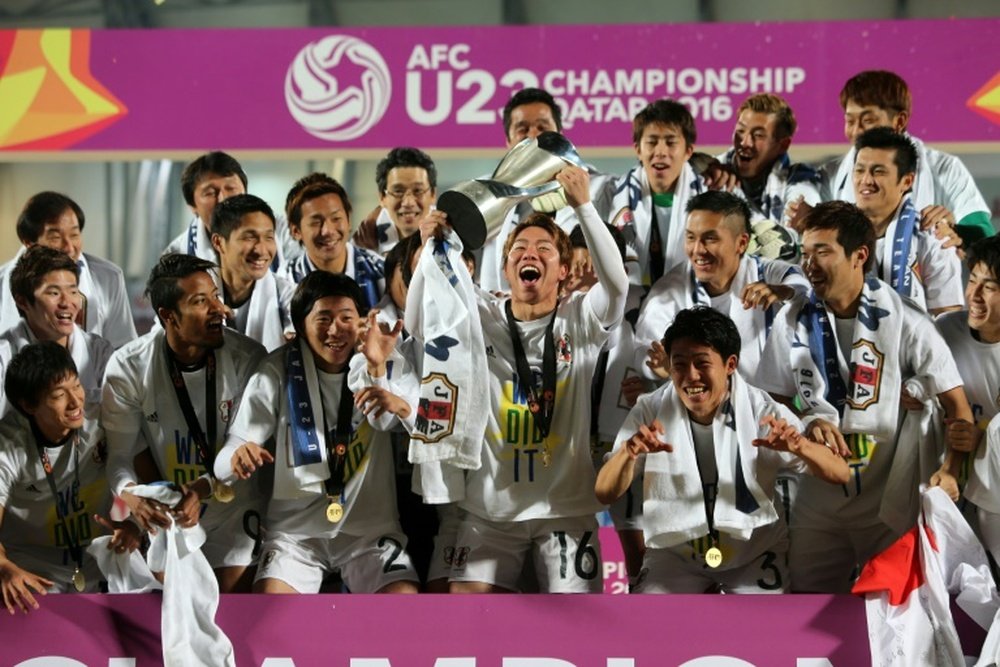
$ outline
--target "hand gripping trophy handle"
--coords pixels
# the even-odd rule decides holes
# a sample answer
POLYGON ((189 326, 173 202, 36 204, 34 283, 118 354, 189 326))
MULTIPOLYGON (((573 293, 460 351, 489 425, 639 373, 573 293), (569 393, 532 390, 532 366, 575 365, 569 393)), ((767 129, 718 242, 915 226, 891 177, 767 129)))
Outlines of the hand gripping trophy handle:
POLYGON ((558 132, 545 132, 534 138, 525 140, 511 148, 498 165, 490 179, 475 179, 463 182, 441 194, 437 203, 437 209, 444 211, 467 249, 478 249, 499 232, 509 212, 522 202, 557 190, 561 187, 554 177, 568 164, 586 168, 571 142, 558 132))

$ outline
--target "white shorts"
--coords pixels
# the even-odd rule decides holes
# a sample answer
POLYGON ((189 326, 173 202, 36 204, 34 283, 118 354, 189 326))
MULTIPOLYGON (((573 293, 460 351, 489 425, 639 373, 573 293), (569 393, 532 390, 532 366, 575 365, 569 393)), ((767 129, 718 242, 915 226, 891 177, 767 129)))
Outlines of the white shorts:
POLYGON ((539 593, 600 593, 603 587, 597 521, 594 515, 554 519, 539 519, 511 522, 493 522, 467 512, 458 533, 452 566, 451 581, 488 583, 512 591, 520 590, 519 581, 529 553, 537 576, 539 593))
POLYGON ((457 507, 455 502, 436 506, 437 510, 439 523, 438 532, 434 539, 434 548, 432 554, 427 576, 427 581, 432 581, 449 578, 454 558, 457 535, 465 513, 457 507))
POLYGON ((717 592, 739 594, 770 594, 787 592, 790 581, 787 560, 788 538, 784 525, 779 523, 773 527, 766 526, 755 531, 749 542, 740 542, 722 537, 721 548, 725 559, 718 569, 709 568, 704 559, 704 553, 710 545, 707 539, 694 541, 702 546, 695 550, 690 543, 671 548, 646 548, 642 568, 630 593, 678 593, 693 594, 717 592), (733 546, 739 544, 746 545, 741 552, 733 553, 733 546))
POLYGON ((300 593, 318 593, 325 574, 336 571, 352 593, 374 593, 394 582, 409 581, 419 586, 419 578, 405 549, 406 537, 399 531, 375 537, 358 537, 340 533, 332 538, 300 538, 281 533, 269 537, 264 543, 255 581, 271 578, 281 580, 300 593))
POLYGON ((199 522, 206 531, 206 541, 201 549, 212 568, 249 566, 256 561, 262 538, 261 527, 261 515, 256 504, 251 504, 236 502, 226 504, 210 501, 199 522))
POLYGON ((789 561, 793 591, 805 593, 850 593, 853 582, 863 564, 897 540, 901 536, 883 523, 867 526, 838 526, 819 520, 811 511, 800 504, 795 508, 790 534, 789 561))

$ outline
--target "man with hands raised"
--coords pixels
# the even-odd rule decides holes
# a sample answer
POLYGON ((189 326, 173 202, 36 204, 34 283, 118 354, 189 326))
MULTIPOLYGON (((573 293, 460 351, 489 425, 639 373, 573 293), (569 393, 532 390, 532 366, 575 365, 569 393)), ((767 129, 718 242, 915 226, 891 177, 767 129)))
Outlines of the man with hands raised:
POLYGON ((680 311, 662 339, 672 382, 640 398, 623 425, 616 446, 599 473, 595 489, 600 502, 611 503, 629 487, 638 466, 645 466, 643 509, 646 548, 643 566, 633 592, 660 593, 759 593, 787 591, 789 584, 786 556, 788 545, 787 528, 774 502, 775 478, 781 472, 808 473, 833 484, 845 483, 850 476, 846 462, 827 447, 802 436, 799 419, 764 392, 747 384, 737 371, 741 340, 735 324, 725 315, 705 307, 680 311))

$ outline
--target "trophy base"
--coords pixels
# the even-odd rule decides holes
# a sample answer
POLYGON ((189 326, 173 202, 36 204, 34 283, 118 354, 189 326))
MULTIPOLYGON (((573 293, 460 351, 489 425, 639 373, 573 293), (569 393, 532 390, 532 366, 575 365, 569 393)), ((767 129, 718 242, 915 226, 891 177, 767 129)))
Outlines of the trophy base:
POLYGON ((480 248, 487 242, 488 232, 486 221, 482 212, 474 200, 464 193, 452 189, 441 194, 436 204, 436 208, 447 214, 449 222, 460 238, 466 250, 476 250, 480 248))

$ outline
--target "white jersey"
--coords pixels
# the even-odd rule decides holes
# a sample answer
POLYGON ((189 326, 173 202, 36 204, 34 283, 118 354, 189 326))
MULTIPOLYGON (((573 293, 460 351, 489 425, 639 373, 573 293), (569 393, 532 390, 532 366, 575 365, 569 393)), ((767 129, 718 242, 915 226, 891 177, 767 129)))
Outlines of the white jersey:
MULTIPOLYGON (((519 390, 515 358, 504 309, 505 300, 496 299, 479 292, 479 307, 488 357, 491 406, 480 470, 467 472, 466 497, 459 507, 491 521, 517 521, 574 517, 602 510, 592 491, 596 480, 589 449, 591 384, 600 350, 609 335, 592 311, 586 294, 575 294, 560 303, 556 311, 553 330, 557 370, 555 407, 549 437, 541 438, 527 405, 527 399, 519 390), (551 458, 549 467, 542 464, 545 449, 551 458)), ((546 328, 552 315, 531 321, 517 323, 527 360, 535 375, 534 382, 540 377, 546 328)))
POLYGON ((658 379, 645 363, 651 343, 661 340, 679 311, 698 305, 706 305, 731 318, 737 325, 741 338, 741 349, 739 357, 739 369, 745 378, 752 379, 756 373, 775 314, 781 308, 779 303, 764 311, 757 309, 745 310, 739 296, 748 284, 762 281, 767 284, 789 286, 798 293, 804 293, 810 286, 799 269, 793 265, 779 260, 768 260, 745 255, 741 259, 728 293, 719 297, 709 297, 695 280, 688 260, 684 267, 667 274, 655 283, 644 301, 636 327, 633 366, 649 379, 658 379))
MULTIPOLYGON (((164 480, 180 484, 190 483, 207 472, 185 420, 171 380, 166 357, 166 336, 161 328, 151 332, 116 352, 107 366, 102 403, 102 423, 107 433, 110 455, 108 474, 113 489, 118 493, 129 482, 138 482, 132 459, 147 445, 164 480)), ((228 330, 224 330, 224 345, 215 351, 217 393, 214 414, 219 441, 217 447, 223 443, 233 413, 240 401, 249 378, 264 355, 264 349, 255 341, 228 330)), ((193 407, 204 432, 206 421, 205 368, 184 375, 185 383, 193 407)))
MULTIPOLYGON (((981 212, 991 216, 990 209, 966 167, 957 157, 930 147, 911 135, 907 135, 916 147, 918 155, 917 175, 912 188, 915 206, 918 212, 928 205, 937 204, 949 209, 958 221, 973 213, 981 212)), ((829 161, 819 169, 822 179, 821 195, 824 201, 837 200, 855 203, 852 175, 856 152, 853 146, 844 157, 829 161)))
MULTIPOLYGON (((101 337, 87 332, 74 325, 73 332, 69 337, 68 349, 75 364, 80 381, 86 393, 86 401, 88 405, 99 404, 101 399, 101 389, 106 365, 114 351, 110 343, 101 337)), ((10 360, 22 349, 32 343, 38 342, 27 322, 22 319, 17 325, 0 334, 0 388, 2 386, 10 360)), ((0 416, 6 413, 8 406, 5 393, 0 399, 0 416)))
MULTIPOLYGON (((909 267, 911 290, 910 294, 905 294, 927 311, 965 305, 961 260, 954 248, 943 248, 943 242, 931 232, 917 229, 913 236, 911 254, 912 262, 909 267)), ((889 230, 894 230, 905 204, 905 198, 896 211, 893 219, 888 226, 886 235, 877 239, 875 252, 877 277, 890 284, 893 267, 893 240, 887 238, 889 230)))
MULTIPOLYGON (((857 437, 849 463, 853 477, 846 485, 836 486, 808 476, 802 480, 796 501, 796 508, 808 508, 838 525, 861 527, 870 527, 880 523, 879 510, 895 456, 895 441, 878 440, 864 435, 857 437)), ((898 365, 902 382, 915 376, 925 382, 934 396, 962 385, 962 379, 944 342, 927 315, 913 302, 903 299, 903 310, 890 316, 901 318, 901 333, 897 358, 884 360, 898 365)), ((775 395, 795 397, 798 391, 791 367, 791 350, 794 333, 788 323, 794 320, 783 313, 776 319, 753 384, 775 395)), ((806 299, 798 299, 785 305, 785 309, 800 308, 806 299)), ((805 406, 809 403, 799 396, 805 406)))
MULTIPOLYGON (((103 337, 117 348, 134 339, 136 334, 123 274, 120 268, 111 262, 83 252, 79 261, 79 291, 85 297, 84 312, 85 330, 103 337)), ((17 261, 25 250, 22 246, 15 258, 0 268, 0 332, 16 325, 21 318, 10 291, 10 275, 17 261)))
MULTIPOLYGON (((496 236, 486 242, 482 249, 482 257, 479 268, 479 284, 481 288, 490 292, 508 292, 510 287, 504 273, 503 251, 508 237, 520 222, 533 212, 529 203, 522 203, 509 212, 496 236)), ((614 179, 611 175, 600 174, 590 169, 590 194, 595 206, 602 218, 607 222, 607 213, 611 204, 607 202, 614 179)), ((565 206, 554 213, 556 224, 568 235, 580 222, 573 207, 565 206)))
POLYGON ((972 409, 974 420, 983 427, 1000 411, 1000 343, 986 343, 976 339, 968 325, 968 310, 944 313, 934 321, 938 329, 953 357, 964 385, 965 392, 972 409))
MULTIPOLYGON (((752 465, 756 483, 771 504, 778 523, 783 523, 782 513, 775 503, 775 482, 779 475, 809 473, 806 462, 790 452, 780 452, 762 447, 756 449, 752 465)), ((640 397, 624 422, 613 451, 617 452, 629 438, 655 419, 666 425, 671 413, 663 395, 673 389, 668 385, 640 397)), ((722 544, 725 555, 724 562, 743 563, 757 556, 776 540, 768 524, 754 529, 749 540, 741 540, 727 535, 722 544)), ((801 429, 801 423, 789 409, 773 400, 766 392, 748 385, 747 389, 751 404, 750 410, 753 415, 773 414, 785 419, 796 428, 801 429)), ((644 531, 647 544, 669 543, 668 536, 676 532, 672 526, 651 524, 649 517, 665 515, 649 505, 662 502, 648 497, 643 499, 644 531)), ((700 560, 703 559, 708 540, 707 534, 700 539, 695 539, 673 548, 700 560)), ((704 513, 704 495, 700 485, 685 487, 688 503, 704 513)), ((666 453, 660 457, 665 465, 671 466, 681 460, 666 453)), ((697 478, 699 470, 676 472, 678 479, 692 474, 697 478)), ((757 437, 764 437, 770 428, 758 425, 757 437)), ((684 418, 693 433, 692 426, 686 414, 684 418)), ((737 463, 732 462, 716 461, 719 465, 737 463)), ((668 470, 657 474, 672 475, 668 470)), ((712 438, 709 426, 707 438, 712 438)), ((731 478, 739 477, 734 471, 731 478)), ((699 442, 696 435, 692 442, 699 442)), ((637 462, 637 468, 643 463, 637 462)))
MULTIPOLYGON (((336 523, 328 522, 325 511, 330 501, 324 493, 306 494, 297 499, 275 499, 267 489, 266 524, 270 532, 306 537, 332 537, 340 533, 361 536, 396 531, 398 527, 391 448, 388 434, 375 430, 356 408, 353 413, 353 435, 348 449, 344 491, 338 500, 344 509, 343 519, 336 523)), ((286 366, 287 346, 268 355, 249 382, 244 399, 230 429, 227 445, 220 454, 220 460, 229 460, 238 447, 247 442, 259 443, 274 453, 277 447, 291 448, 286 366)), ((343 376, 316 370, 323 398, 324 422, 328 427, 336 426, 343 376)))
MULTIPOLYGON (((234 318, 227 318, 226 325, 242 334, 259 342, 270 352, 282 346, 286 341, 285 334, 294 332, 290 314, 290 302, 296 286, 286 278, 269 272, 255 282, 251 296, 239 307, 233 308, 234 318)), ((213 272, 213 276, 221 293, 222 289, 221 279, 217 273, 213 272)))
MULTIPOLYGON (((39 456, 34 435, 27 419, 18 411, 10 411, 0 422, 0 505, 3 509, 0 543, 8 550, 8 555, 16 562, 15 552, 27 553, 44 562, 74 567, 67 537, 61 528, 54 499, 39 456)), ((92 519, 95 513, 106 517, 112 505, 112 497, 105 474, 105 449, 102 432, 97 423, 96 413, 88 414, 75 445, 70 441, 58 447, 46 447, 45 451, 52 466, 59 504, 63 507, 68 525, 84 548, 94 538, 104 534, 104 529, 92 519)), ((55 579, 49 572, 34 572, 40 575, 55 579)))

